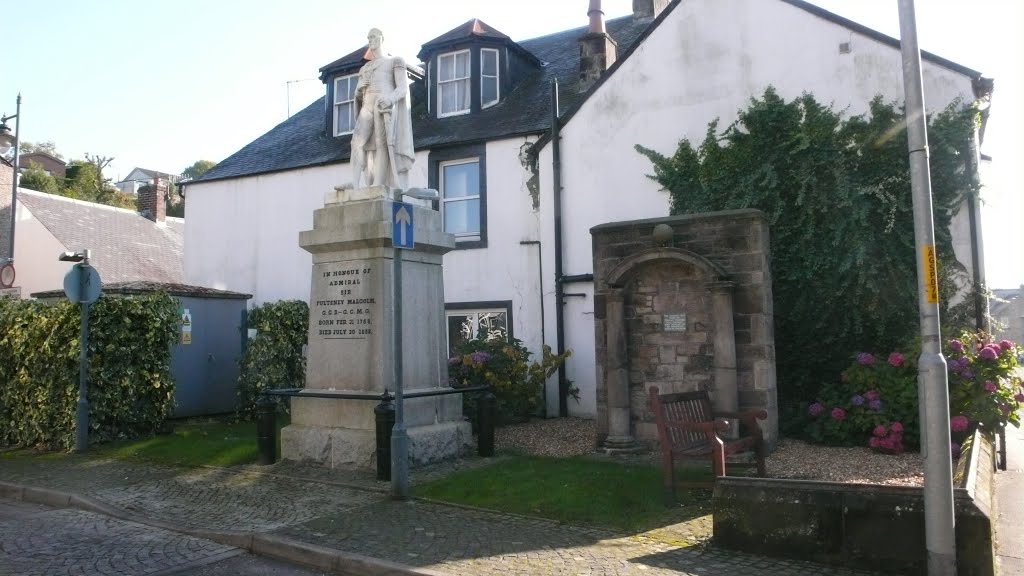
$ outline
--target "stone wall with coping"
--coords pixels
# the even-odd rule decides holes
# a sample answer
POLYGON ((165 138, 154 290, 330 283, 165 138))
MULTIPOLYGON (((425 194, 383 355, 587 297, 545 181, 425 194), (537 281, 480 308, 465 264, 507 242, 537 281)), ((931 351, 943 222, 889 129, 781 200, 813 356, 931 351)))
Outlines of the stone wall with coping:
MULTIPOLYGON (((761 478, 723 477, 716 481, 712 500, 714 545, 751 553, 836 564, 846 567, 906 575, 927 575, 923 487, 913 487, 761 478)), ((992 440, 978 432, 958 462, 954 479, 955 533, 959 576, 995 576, 994 528, 995 508, 995 454, 992 440)))
POLYGON ((641 442, 652 446, 658 437, 647 399, 648 389, 656 384, 663 393, 707 388, 714 402, 716 392, 725 382, 718 382, 733 368, 738 409, 767 409, 770 419, 761 423, 770 444, 775 441, 778 429, 768 222, 758 210, 739 210, 602 224, 591 229, 594 260, 594 309, 598 444, 609 436, 609 373, 614 381, 616 370, 627 369, 631 434, 641 442), (715 320, 715 291, 728 291, 731 295, 733 335, 717 334, 715 326, 729 326, 715 320), (625 368, 617 368, 609 362, 609 340, 618 330, 624 332, 626 355, 625 368), (609 299, 621 298, 624 311, 623 325, 617 329, 607 315, 609 299), (734 366, 716 366, 715 349, 734 345, 734 366), (656 241, 653 230, 661 223, 672 227, 671 240, 664 243, 656 241))

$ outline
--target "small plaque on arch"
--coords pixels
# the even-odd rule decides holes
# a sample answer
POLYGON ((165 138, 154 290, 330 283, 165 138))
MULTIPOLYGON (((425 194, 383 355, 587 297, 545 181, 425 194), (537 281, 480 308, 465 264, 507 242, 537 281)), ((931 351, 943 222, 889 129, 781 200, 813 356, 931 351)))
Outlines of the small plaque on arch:
POLYGON ((669 332, 683 332, 687 331, 687 318, 685 313, 680 314, 667 314, 663 315, 663 330, 669 332))

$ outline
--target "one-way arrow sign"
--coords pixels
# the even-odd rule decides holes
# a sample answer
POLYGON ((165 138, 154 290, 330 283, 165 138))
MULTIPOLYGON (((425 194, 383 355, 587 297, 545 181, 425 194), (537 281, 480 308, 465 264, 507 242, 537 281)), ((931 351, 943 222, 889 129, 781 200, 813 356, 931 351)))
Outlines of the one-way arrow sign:
POLYGON ((398 202, 393 202, 392 217, 393 232, 392 239, 394 248, 414 249, 413 219, 413 207, 409 204, 398 202))

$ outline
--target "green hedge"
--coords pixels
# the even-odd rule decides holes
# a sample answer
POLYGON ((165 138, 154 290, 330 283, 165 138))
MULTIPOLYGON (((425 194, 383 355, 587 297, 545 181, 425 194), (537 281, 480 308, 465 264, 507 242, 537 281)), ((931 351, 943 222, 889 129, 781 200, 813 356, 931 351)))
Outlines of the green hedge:
MULTIPOLYGON (((178 339, 178 300, 164 294, 143 296, 101 297, 90 309, 88 399, 90 403, 90 439, 92 443, 155 433, 169 415, 173 405, 174 381, 170 371, 171 345, 178 339)), ((64 301, 48 304, 34 300, 0 299, 0 444, 68 449, 73 443, 79 371, 80 306, 64 301)))
MULTIPOLYGON (((279 388, 300 388, 304 386, 305 364, 302 349, 308 338, 309 309, 306 303, 300 300, 286 300, 266 303, 248 311, 248 327, 257 331, 255 338, 249 340, 241 359, 238 386, 239 401, 238 416, 243 419, 251 419, 255 414, 257 396, 261 390, 279 388)), ((278 407, 287 412, 287 404, 281 401, 278 407)))

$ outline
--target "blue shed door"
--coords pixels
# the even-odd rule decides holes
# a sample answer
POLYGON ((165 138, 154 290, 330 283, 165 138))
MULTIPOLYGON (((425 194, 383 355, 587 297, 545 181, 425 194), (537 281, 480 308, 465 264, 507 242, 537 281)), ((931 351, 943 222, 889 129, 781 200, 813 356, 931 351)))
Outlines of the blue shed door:
POLYGON ((176 379, 174 417, 185 417, 218 414, 232 412, 235 408, 238 371, 237 361, 241 351, 241 339, 240 334, 241 312, 245 307, 245 300, 207 299, 180 297, 182 311, 187 310, 191 325, 191 343, 183 344, 180 332, 178 342, 172 350, 172 371, 176 379))

